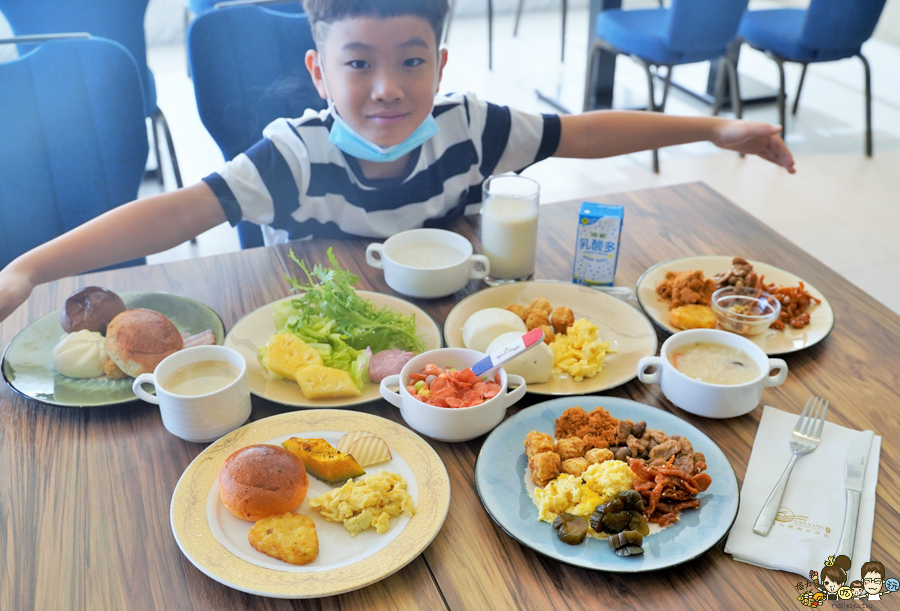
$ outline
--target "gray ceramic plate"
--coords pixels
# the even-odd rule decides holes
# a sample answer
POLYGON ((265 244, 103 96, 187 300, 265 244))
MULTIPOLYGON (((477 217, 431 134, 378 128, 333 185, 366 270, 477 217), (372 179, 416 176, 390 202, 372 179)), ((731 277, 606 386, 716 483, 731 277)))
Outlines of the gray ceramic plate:
POLYGON ((513 538, 536 552, 565 563, 589 569, 610 572, 646 572, 670 567, 696 558, 714 546, 727 534, 737 514, 739 493, 736 476, 727 458, 714 442, 698 429, 668 412, 629 400, 613 397, 565 397, 544 402, 525 409, 501 423, 487 438, 477 459, 475 474, 477 490, 483 504, 496 523, 513 538), (525 486, 525 473, 528 464, 524 449, 524 437, 532 430, 554 434, 556 420, 567 408, 580 406, 589 412, 600 405, 616 418, 647 422, 647 426, 669 434, 687 437, 696 451, 704 453, 712 483, 700 496, 700 509, 682 511, 677 522, 645 538, 643 543, 644 555, 620 558, 613 554, 604 540, 590 539, 575 547, 560 542, 550 524, 538 520, 538 511, 525 486))
MULTIPOLYGON (((52 350, 65 333, 59 324, 58 310, 34 322, 16 336, 5 350, 2 361, 3 377, 10 387, 27 398, 55 406, 80 408, 108 406, 136 400, 132 387, 132 378, 117 380, 104 377, 85 379, 68 378, 59 374, 54 370, 51 359, 52 350)), ((224 328, 221 319, 211 308, 195 300, 174 294, 154 292, 119 293, 128 309, 143 308, 160 312, 169 318, 182 333, 194 334, 210 329, 215 333, 217 345, 224 341, 224 328)))

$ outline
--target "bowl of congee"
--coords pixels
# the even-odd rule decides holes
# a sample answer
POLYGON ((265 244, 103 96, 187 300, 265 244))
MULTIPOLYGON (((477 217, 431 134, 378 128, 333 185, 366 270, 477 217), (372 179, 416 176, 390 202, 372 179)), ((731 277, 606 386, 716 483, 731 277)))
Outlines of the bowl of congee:
POLYGON ((758 406, 765 388, 781 385, 787 377, 788 367, 784 360, 769 358, 761 348, 751 341, 739 335, 716 329, 692 329, 672 335, 662 345, 659 356, 641 358, 638 367, 638 378, 646 384, 660 384, 662 392, 673 404, 693 414, 713 418, 726 418, 744 415, 758 406))
POLYGON ((375 243, 367 245, 366 260, 370 266, 384 271, 385 282, 394 290, 404 295, 419 298, 436 298, 450 295, 464 288, 471 279, 483 279, 490 271, 490 263, 486 256, 474 254, 471 243, 464 236, 445 230, 425 228, 400 232, 387 239, 383 244, 375 243))

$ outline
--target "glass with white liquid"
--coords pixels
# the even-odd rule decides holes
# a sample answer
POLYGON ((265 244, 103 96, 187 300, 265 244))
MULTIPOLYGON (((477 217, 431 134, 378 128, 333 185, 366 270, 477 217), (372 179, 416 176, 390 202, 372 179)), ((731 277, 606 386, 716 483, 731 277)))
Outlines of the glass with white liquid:
POLYGON ((507 283, 532 279, 534 273, 538 223, 539 184, 531 179, 515 175, 490 176, 483 184, 482 225, 481 232, 482 252, 490 260, 490 273, 483 281, 492 286, 507 283))

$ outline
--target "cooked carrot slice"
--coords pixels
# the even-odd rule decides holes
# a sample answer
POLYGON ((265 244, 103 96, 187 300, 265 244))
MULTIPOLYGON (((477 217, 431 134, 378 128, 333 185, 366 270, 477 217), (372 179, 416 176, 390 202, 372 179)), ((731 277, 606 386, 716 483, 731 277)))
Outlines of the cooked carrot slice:
POLYGON ((430 363, 425 366, 423 373, 426 375, 441 375, 445 371, 435 365, 430 363))
POLYGON ((447 397, 445 400, 448 406, 452 408, 457 408, 464 407, 464 402, 460 399, 453 397, 447 397))

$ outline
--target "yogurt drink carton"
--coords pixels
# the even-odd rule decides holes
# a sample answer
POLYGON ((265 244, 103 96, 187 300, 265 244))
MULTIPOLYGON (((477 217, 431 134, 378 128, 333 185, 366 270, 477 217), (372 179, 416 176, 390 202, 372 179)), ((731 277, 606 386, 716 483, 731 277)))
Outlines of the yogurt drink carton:
POLYGON ((573 278, 574 283, 590 286, 612 286, 615 276, 624 212, 623 206, 607 205, 585 202, 581 205, 576 238, 573 278))

